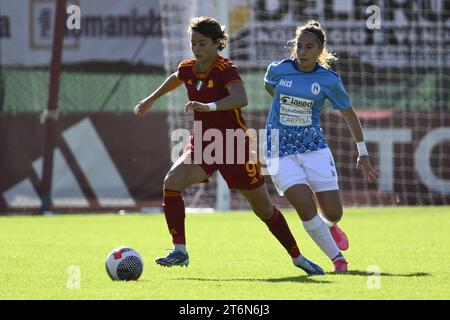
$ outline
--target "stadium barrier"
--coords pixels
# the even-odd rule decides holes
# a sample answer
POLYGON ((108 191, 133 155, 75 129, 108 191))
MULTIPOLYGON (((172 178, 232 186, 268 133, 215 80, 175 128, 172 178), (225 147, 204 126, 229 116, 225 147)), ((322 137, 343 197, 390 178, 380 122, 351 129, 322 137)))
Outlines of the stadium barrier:
MULTIPOLYGON (((161 207, 163 177, 171 165, 170 138, 168 134, 167 112, 153 112, 143 119, 124 113, 105 112, 101 113, 73 113, 61 114, 58 121, 58 131, 54 153, 53 185, 52 194, 54 210, 89 211, 134 210, 150 207, 161 207)), ((369 110, 359 112, 372 160, 379 173, 377 183, 368 183, 360 171, 355 168, 357 153, 355 144, 343 119, 337 112, 329 110, 323 114, 322 121, 329 144, 335 159, 344 205, 437 205, 450 203, 450 143, 450 114, 446 112, 402 112, 369 110)), ((34 212, 40 208, 40 179, 42 168, 43 127, 37 113, 0 113, 1 132, 0 139, 0 148, 2 155, 0 165, 0 212, 34 212)), ((263 128, 263 117, 258 113, 247 113, 248 125, 255 129, 263 128)), ((232 209, 244 208, 246 203, 233 191, 231 205, 232 209)), ((272 196, 279 206, 288 205, 282 198, 278 197, 269 179, 266 179, 272 196)), ((199 207, 209 207, 207 200, 210 195, 195 205, 199 207)))

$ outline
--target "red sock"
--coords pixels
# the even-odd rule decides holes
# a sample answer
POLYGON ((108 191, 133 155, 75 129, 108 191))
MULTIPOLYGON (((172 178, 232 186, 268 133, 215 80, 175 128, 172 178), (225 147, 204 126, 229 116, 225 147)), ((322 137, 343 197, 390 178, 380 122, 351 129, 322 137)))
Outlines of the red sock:
POLYGON ((186 244, 185 235, 185 208, 183 199, 180 191, 176 191, 168 189, 163 189, 163 207, 168 228, 173 240, 173 244, 186 244))
POLYGON ((274 207, 274 214, 268 221, 264 221, 273 235, 274 235, 287 251, 292 258, 294 258, 300 255, 299 249, 293 236, 282 213, 277 209, 279 208, 274 207))

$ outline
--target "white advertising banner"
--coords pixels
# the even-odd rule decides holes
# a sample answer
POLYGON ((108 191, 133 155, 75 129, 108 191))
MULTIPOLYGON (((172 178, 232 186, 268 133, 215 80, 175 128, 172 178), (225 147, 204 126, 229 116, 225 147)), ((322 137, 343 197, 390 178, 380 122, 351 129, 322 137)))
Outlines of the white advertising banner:
POLYGON ((266 65, 277 59, 283 59, 288 57, 287 41, 293 38, 296 27, 303 25, 307 20, 313 18, 318 20, 327 33, 327 42, 332 51, 340 53, 344 52, 361 61, 384 67, 423 67, 450 66, 450 2, 446 0, 421 1, 389 0, 320 0, 302 1, 280 0, 233 0, 230 20, 235 29, 233 33, 235 62, 239 64, 246 60, 246 65, 266 65))
MULTIPOLYGON (((303 1, 281 0, 228 0, 228 30, 231 36, 230 55, 237 64, 260 66, 288 56, 287 41, 293 38, 295 28, 303 24, 310 18, 318 19, 327 33, 328 45, 335 52, 348 54, 365 62, 384 67, 423 67, 450 66, 450 5, 448 0, 423 1, 385 0, 319 0, 303 1)), ((81 29, 65 33, 63 63, 75 63, 89 61, 118 61, 122 60, 160 66, 164 66, 164 57, 161 24, 160 0, 67 0, 67 4, 77 4, 81 10, 81 29)), ((47 65, 50 60, 55 6, 52 0, 0 0, 0 59, 2 65, 47 65)), ((168 28, 176 25, 178 37, 169 41, 181 42, 185 41, 187 25, 180 21, 188 21, 192 15, 224 16, 217 7, 218 0, 169 0, 161 2, 166 6, 165 15, 170 18, 166 23, 168 28), (189 9, 180 11, 180 3, 189 9)), ((169 52, 170 56, 181 53, 169 52)))
MULTIPOLYGON (((124 61, 162 66, 164 62, 161 35, 159 1, 137 0, 128 1, 120 0, 67 0, 67 7, 75 3, 80 9, 80 29, 69 30, 65 26, 65 32, 63 58, 63 63, 76 63, 88 61, 124 61)), ((55 1, 43 0, 0 0, 0 60, 2 65, 13 66, 31 66, 48 65, 50 61, 55 9, 55 1)), ((70 20, 71 12, 66 14, 66 20, 70 20)))

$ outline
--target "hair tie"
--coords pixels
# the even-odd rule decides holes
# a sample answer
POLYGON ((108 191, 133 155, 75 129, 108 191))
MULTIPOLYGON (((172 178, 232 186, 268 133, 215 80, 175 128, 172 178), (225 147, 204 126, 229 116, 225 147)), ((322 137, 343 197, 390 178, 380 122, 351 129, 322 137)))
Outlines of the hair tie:
POLYGON ((323 44, 321 40, 312 32, 308 31, 302 31, 302 33, 307 33, 313 36, 319 44, 321 46, 323 46, 323 44))

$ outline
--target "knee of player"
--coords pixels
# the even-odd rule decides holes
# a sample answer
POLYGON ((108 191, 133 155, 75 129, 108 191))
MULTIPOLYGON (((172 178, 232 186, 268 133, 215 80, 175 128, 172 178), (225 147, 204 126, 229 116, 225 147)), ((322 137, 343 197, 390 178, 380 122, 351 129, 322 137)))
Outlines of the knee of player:
POLYGON ((335 218, 330 221, 332 224, 336 224, 341 220, 342 216, 343 215, 340 216, 335 218))
POLYGON ((341 220, 343 213, 343 212, 342 208, 335 208, 332 210, 327 210, 327 212, 325 212, 325 216, 327 220, 335 224, 341 220))
POLYGON ((253 208, 254 213, 261 219, 264 221, 267 221, 273 218, 275 213, 275 211, 273 205, 268 205, 270 206, 262 206, 257 208, 253 208))

